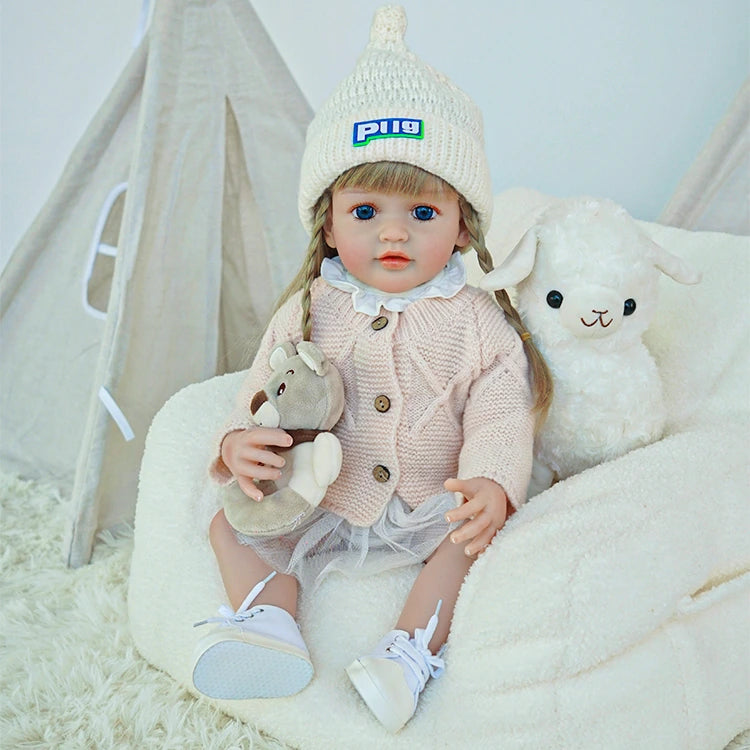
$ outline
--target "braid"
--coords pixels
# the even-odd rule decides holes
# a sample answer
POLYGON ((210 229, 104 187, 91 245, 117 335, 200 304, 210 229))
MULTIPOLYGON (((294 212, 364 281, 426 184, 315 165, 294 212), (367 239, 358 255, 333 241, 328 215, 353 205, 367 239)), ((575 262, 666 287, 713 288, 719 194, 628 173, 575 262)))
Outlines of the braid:
POLYGON ((305 341, 310 341, 312 328, 311 309, 311 296, 310 289, 314 276, 314 257, 309 255, 304 265, 305 271, 305 279, 303 283, 301 299, 302 319, 302 339, 305 341))
POLYGON ((312 332, 311 303, 311 286, 314 280, 319 276, 322 260, 335 254, 325 243, 324 234, 324 226, 331 202, 331 194, 327 189, 320 198, 314 209, 314 219, 311 232, 311 237, 305 258, 302 265, 297 274, 278 301, 275 310, 279 309, 284 303, 298 291, 302 291, 301 299, 302 317, 301 326, 303 340, 310 341, 312 332))
MULTIPOLYGON (((538 413, 537 428, 542 424, 549 408, 553 394, 553 386, 550 372, 542 356, 525 327, 506 290, 502 289, 495 292, 496 301, 504 312, 509 323, 519 335, 524 345, 531 372, 535 398, 534 410, 538 413)), ((481 269, 486 274, 494 269, 493 259, 486 245, 476 212, 473 208, 463 197, 459 197, 463 220, 468 231, 481 269)))

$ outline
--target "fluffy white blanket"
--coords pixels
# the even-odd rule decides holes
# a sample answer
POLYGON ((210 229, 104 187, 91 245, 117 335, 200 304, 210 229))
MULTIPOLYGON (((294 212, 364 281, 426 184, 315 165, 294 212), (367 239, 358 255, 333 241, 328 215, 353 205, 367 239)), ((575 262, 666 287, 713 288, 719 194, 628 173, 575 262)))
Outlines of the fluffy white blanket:
MULTIPOLYGON (((257 750, 281 750, 288 746, 219 711, 210 701, 195 698, 168 675, 152 666, 136 652, 128 624, 126 598, 133 535, 126 533, 115 538, 108 534, 99 539, 91 564, 74 570, 61 566, 60 555, 66 523, 73 510, 70 500, 48 483, 22 481, 12 476, 0 474, 0 717, 0 747, 9 748, 131 748, 139 750, 226 750, 230 748, 253 748, 257 750)), ((750 732, 734 740, 725 750, 749 750, 750 732)))
MULTIPOLYGON (((656 748, 660 750, 719 750, 750 723, 750 562, 748 494, 748 319, 745 300, 750 258, 747 238, 644 225, 662 245, 704 271, 703 283, 688 289, 664 279, 660 311, 647 337, 664 379, 669 417, 668 434, 663 440, 553 486, 516 514, 470 571, 457 604, 443 678, 429 685, 413 720, 393 739, 378 725, 349 686, 343 668, 390 629, 416 572, 410 569, 358 581, 335 576, 312 597, 301 595, 301 625, 317 672, 313 681, 300 695, 284 699, 218 703, 221 709, 292 745, 305 748, 357 747, 502 748, 506 750, 656 748)), ((132 633, 142 655, 190 691, 191 651, 198 636, 191 623, 213 614, 224 596, 208 541, 197 531, 216 506, 215 490, 204 478, 209 441, 232 401, 241 373, 188 387, 171 399, 153 422, 142 467, 129 602, 132 633)))

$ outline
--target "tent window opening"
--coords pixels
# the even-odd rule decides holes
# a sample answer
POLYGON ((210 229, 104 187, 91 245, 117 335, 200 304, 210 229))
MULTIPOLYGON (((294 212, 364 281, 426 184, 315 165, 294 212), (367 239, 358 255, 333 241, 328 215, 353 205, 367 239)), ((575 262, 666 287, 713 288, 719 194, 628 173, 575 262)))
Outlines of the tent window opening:
POLYGON ((117 246, 124 209, 127 183, 120 183, 114 187, 106 197, 99 215, 91 244, 83 279, 83 306, 87 313, 98 319, 105 319, 109 300, 117 252, 117 246))

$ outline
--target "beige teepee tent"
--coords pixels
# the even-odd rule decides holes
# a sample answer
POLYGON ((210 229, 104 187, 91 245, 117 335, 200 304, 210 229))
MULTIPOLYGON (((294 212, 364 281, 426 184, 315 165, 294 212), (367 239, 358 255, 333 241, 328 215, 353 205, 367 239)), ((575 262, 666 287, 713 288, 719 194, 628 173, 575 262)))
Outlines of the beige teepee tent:
POLYGON ((750 235, 750 76, 744 82, 725 115, 716 127, 699 155, 681 180, 674 194, 658 219, 659 223, 695 230, 716 231, 744 235, 750 235))
POLYGON ((149 28, 114 88, 75 149, 51 197, 15 251, 0 280, 0 349, 3 361, 0 394, 0 460, 4 467, 28 476, 51 478, 72 489, 74 513, 65 552, 68 564, 76 566, 88 561, 97 531, 132 520, 140 459, 151 419, 168 397, 186 384, 244 366, 275 299, 291 277, 304 252, 305 237, 295 212, 298 166, 311 111, 247 0, 157 0, 149 28))

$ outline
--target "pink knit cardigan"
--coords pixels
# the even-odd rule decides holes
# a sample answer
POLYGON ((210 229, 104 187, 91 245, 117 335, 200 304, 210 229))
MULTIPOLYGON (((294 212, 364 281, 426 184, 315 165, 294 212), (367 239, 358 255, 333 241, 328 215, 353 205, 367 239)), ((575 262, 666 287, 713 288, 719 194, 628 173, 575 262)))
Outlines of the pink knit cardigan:
MULTIPOLYGON (((486 293, 467 285, 451 299, 427 299, 413 302, 401 313, 383 311, 375 318, 353 311, 350 294, 337 290, 318 277, 312 287, 312 337, 339 370, 344 383, 346 406, 342 417, 333 431, 342 442, 343 469, 320 505, 358 526, 368 526, 376 521, 395 492, 412 508, 441 491, 446 478, 488 477, 502 486, 515 508, 524 502, 531 470, 534 422, 526 361, 521 342, 495 301, 486 293)), ((222 485, 233 479, 220 457, 220 442, 229 431, 254 427, 248 407, 252 397, 270 376, 269 355, 275 345, 287 340, 300 341, 301 309, 298 293, 275 314, 262 340, 254 362, 237 398, 237 406, 219 437, 210 473, 222 485)))

